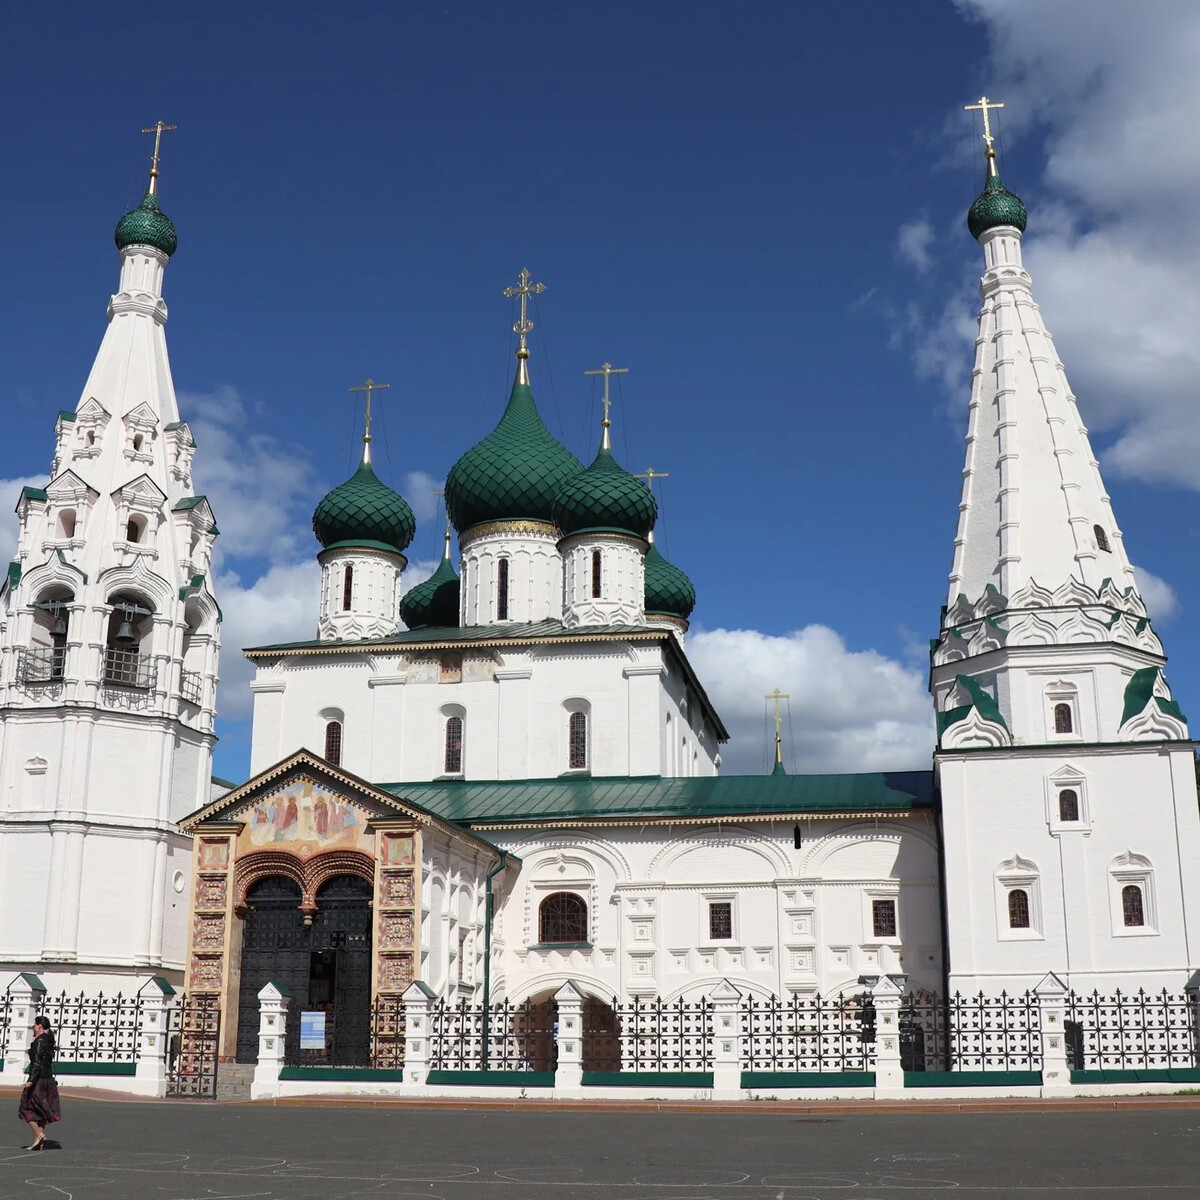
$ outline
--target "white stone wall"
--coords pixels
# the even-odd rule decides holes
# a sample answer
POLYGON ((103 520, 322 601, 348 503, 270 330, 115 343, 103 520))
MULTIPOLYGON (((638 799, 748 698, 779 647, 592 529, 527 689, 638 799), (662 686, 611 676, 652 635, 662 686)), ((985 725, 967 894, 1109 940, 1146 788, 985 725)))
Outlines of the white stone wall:
POLYGON ((563 620, 568 627, 605 624, 644 625, 645 561, 646 544, 634 539, 581 534, 563 539, 558 545, 563 564, 563 620), (594 596, 593 560, 597 553, 600 557, 600 596, 594 596))
POLYGON ((329 549, 317 556, 322 568, 322 578, 318 635, 321 640, 353 641, 386 637, 395 633, 399 625, 399 599, 403 593, 402 576, 406 561, 403 556, 364 548, 346 548, 329 549), (350 606, 345 605, 345 575, 347 568, 351 568, 350 606))
POLYGON ((522 522, 482 527, 484 531, 460 539, 461 559, 460 624, 464 626, 486 625, 498 623, 497 574, 501 558, 508 562, 508 607, 505 622, 533 622, 562 617, 562 561, 556 545, 558 533, 553 526, 522 522))
POLYGON ((571 978, 600 995, 674 995, 707 991, 722 978, 758 993, 818 992, 829 995, 856 987, 859 975, 904 971, 915 985, 942 991, 942 965, 936 839, 929 815, 896 820, 800 820, 800 848, 795 845, 796 821, 770 821, 718 826, 657 824, 631 828, 518 831, 492 830, 483 834, 523 859, 518 877, 507 880, 497 923, 507 995, 518 1000, 550 990, 571 978), (587 902, 590 946, 582 949, 540 945, 538 914, 542 902, 555 892, 573 892, 587 902), (897 937, 875 937, 871 900, 894 900, 897 905, 897 937), (709 936, 709 905, 715 901, 732 905, 732 938, 715 940, 709 936))

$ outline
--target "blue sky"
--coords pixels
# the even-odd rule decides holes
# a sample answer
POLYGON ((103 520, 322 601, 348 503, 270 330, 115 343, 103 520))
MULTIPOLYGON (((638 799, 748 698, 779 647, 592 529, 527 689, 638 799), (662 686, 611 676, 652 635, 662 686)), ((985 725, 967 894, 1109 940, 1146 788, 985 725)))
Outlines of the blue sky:
POLYGON ((955 526, 980 257, 963 217, 982 180, 979 131, 961 107, 984 91, 1002 99, 1001 172, 1031 209, 1026 263, 1097 447, 1124 537, 1173 663, 1168 675, 1186 712, 1200 712, 1200 654, 1188 632, 1196 593, 1200 424, 1196 403, 1200 235, 1195 227, 1198 18, 1191 5, 1166 1, 1134 14, 1116 0, 794 3, 517 3, 41 6, 11 11, 0 91, 7 111, 5 317, 0 333, 8 434, 0 445, 0 508, 6 516, 20 482, 46 471, 55 411, 76 405, 118 273, 111 228, 142 192, 150 144, 138 131, 160 117, 180 126, 165 142, 161 198, 181 237, 166 280, 169 346, 184 414, 200 431, 196 483, 210 494, 223 532, 217 587, 226 616, 218 773, 240 778, 247 767, 249 698, 240 646, 311 634, 316 610, 311 508, 353 468, 359 417, 346 389, 368 375, 392 383, 383 400, 377 466, 418 512, 413 581, 438 552, 440 524, 430 495, 456 457, 499 419, 511 375, 512 313, 500 293, 526 265, 547 287, 534 312, 532 379, 547 424, 587 460, 597 441, 597 386, 582 373, 606 360, 631 369, 616 388, 614 450, 629 468, 665 470, 659 544, 698 586, 691 655, 736 737, 725 758, 731 770, 761 769, 764 691, 791 692, 789 756, 795 769, 862 769, 927 763, 932 736, 923 647, 936 630, 955 526))

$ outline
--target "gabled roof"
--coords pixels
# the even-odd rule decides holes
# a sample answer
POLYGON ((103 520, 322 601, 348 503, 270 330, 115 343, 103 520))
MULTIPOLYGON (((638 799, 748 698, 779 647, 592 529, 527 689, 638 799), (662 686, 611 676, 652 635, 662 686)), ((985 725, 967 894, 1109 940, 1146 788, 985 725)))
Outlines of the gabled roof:
POLYGON ((498 856, 497 847, 460 827, 452 824, 419 803, 398 797, 328 762, 307 749, 302 749, 215 799, 181 820, 180 827, 189 833, 208 822, 227 820, 234 811, 253 800, 259 794, 294 775, 310 774, 357 794, 367 807, 375 807, 377 817, 405 817, 425 826, 434 826, 449 834, 475 843, 498 856))
POLYGON ((478 626, 401 630, 383 639, 346 641, 313 640, 246 648, 242 653, 251 660, 316 655, 367 653, 375 655, 416 650, 451 650, 472 647, 484 649, 495 648, 622 641, 659 643, 673 657, 713 726, 719 742, 729 741, 729 733, 675 637, 669 630, 644 626, 610 625, 582 626, 568 629, 560 620, 548 619, 543 621, 502 623, 478 626))
POLYGON ((933 807, 933 774, 928 770, 853 774, 722 776, 680 778, 628 777, 466 782, 453 780, 379 785, 386 792, 462 826, 487 828, 535 823, 639 823, 645 821, 699 821, 785 818, 818 815, 888 816, 933 807))

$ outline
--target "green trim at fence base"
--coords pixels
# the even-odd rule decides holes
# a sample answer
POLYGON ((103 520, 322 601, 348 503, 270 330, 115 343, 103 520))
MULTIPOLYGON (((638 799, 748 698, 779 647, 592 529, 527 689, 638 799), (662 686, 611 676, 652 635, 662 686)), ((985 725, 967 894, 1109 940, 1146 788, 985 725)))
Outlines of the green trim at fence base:
POLYGON ((136 1072, 136 1062, 69 1062, 59 1061, 54 1063, 54 1074, 59 1075, 92 1075, 115 1076, 134 1076, 136 1072))
POLYGON ((484 1070, 461 1070, 435 1069, 428 1072, 427 1083, 431 1085, 471 1085, 493 1087, 550 1088, 554 1087, 554 1071, 484 1070))
POLYGON ((904 1071, 904 1088, 1002 1087, 1023 1086, 1039 1086, 1043 1083, 1041 1071, 1017 1070, 983 1070, 979 1071, 904 1071))
POLYGON ((279 1077, 281 1081, 292 1080, 336 1081, 350 1082, 355 1081, 403 1082, 403 1069, 344 1067, 312 1066, 310 1067, 282 1067, 279 1077))
POLYGON ((790 1072, 742 1071, 741 1076, 741 1087, 747 1089, 792 1088, 824 1088, 875 1087, 877 1075, 873 1072, 790 1072))
POLYGON ((583 1071, 582 1076, 582 1086, 609 1087, 667 1087, 712 1088, 714 1080, 712 1071, 620 1071, 616 1072, 594 1071, 583 1071))
POLYGON ((1102 1083, 1169 1083, 1192 1084, 1200 1083, 1200 1068, 1174 1068, 1172 1069, 1115 1069, 1070 1071, 1071 1084, 1102 1083))

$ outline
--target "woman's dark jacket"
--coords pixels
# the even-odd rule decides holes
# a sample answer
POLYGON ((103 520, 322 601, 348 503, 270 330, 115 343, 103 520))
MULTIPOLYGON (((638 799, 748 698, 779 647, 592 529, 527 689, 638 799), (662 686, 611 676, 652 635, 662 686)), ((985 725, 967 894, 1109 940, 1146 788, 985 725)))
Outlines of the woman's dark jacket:
POLYGON ((41 1079, 49 1079, 53 1077, 53 1062, 55 1043, 53 1035, 49 1033, 43 1033, 36 1037, 28 1050, 30 1061, 28 1076, 28 1082, 33 1085, 41 1079))

